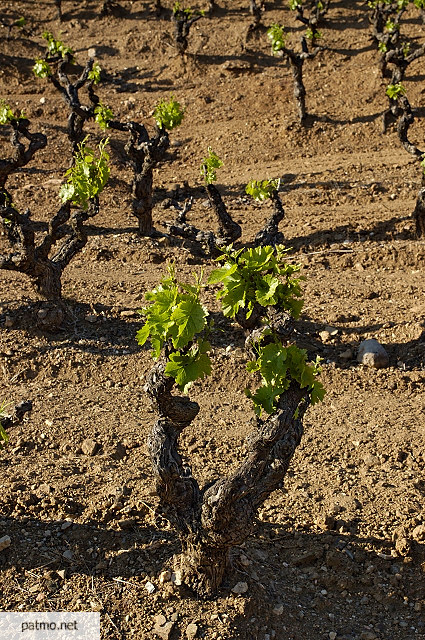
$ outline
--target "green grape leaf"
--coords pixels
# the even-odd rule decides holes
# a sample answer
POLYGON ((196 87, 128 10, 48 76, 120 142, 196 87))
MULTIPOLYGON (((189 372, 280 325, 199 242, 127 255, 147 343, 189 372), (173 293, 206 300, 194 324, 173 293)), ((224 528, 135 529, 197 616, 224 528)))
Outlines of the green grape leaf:
POLYGON ((176 331, 172 339, 174 348, 178 349, 188 344, 194 338, 195 334, 199 333, 204 329, 206 322, 206 317, 208 313, 198 300, 192 299, 184 299, 177 305, 172 314, 171 319, 176 324, 176 331))
POLYGON ((211 374, 211 362, 207 352, 210 348, 209 342, 204 341, 186 354, 183 354, 178 351, 171 354, 165 368, 165 374, 174 378, 178 386, 185 393, 192 382, 211 374))
POLYGON ((159 128, 171 130, 180 125, 183 119, 185 111, 172 95, 167 103, 164 99, 157 105, 154 111, 153 116, 159 128))
POLYGON ((143 326, 136 334, 136 338, 139 345, 142 346, 145 344, 149 337, 150 333, 150 327, 148 322, 146 322, 143 326))
POLYGON ((247 185, 245 189, 246 193, 252 196, 255 200, 260 202, 270 198, 273 192, 278 191, 280 184, 279 178, 274 180, 265 180, 261 181, 251 180, 247 185))
POLYGON ((231 265, 227 264, 222 267, 212 271, 208 279, 208 284, 215 284, 224 280, 228 277, 232 275, 237 269, 237 264, 231 265))
POLYGON ((272 387, 266 385, 261 387, 254 393, 247 389, 245 392, 248 398, 252 400, 254 404, 254 410, 257 415, 261 416, 263 410, 270 414, 274 412, 276 400, 286 389, 282 388, 272 387))
POLYGON ((319 402, 324 400, 324 397, 326 393, 326 391, 321 382, 316 380, 314 383, 311 394, 311 399, 312 405, 316 404, 319 402))
POLYGON ((277 296, 275 295, 280 283, 278 278, 271 275, 264 275, 260 280, 258 284, 258 289, 256 292, 256 298, 257 302, 263 306, 272 305, 277 304, 277 296))
POLYGON ((217 180, 216 169, 223 167, 223 163, 216 153, 212 150, 211 146, 207 148, 208 154, 209 155, 202 159, 201 166, 201 175, 204 179, 206 184, 211 184, 217 180))
POLYGON ((60 197, 63 202, 69 201, 76 205, 81 207, 86 210, 88 207, 88 201, 98 195, 102 192, 106 184, 110 174, 110 170, 108 165, 109 159, 109 155, 105 150, 108 140, 103 141, 98 145, 99 155, 97 157, 95 151, 88 147, 85 140, 78 147, 78 151, 74 157, 74 165, 66 173, 67 182, 61 188, 59 193, 60 197))
POLYGON ((267 31, 267 36, 271 43, 272 53, 276 54, 283 50, 285 46, 286 35, 284 30, 284 26, 274 23, 267 31))

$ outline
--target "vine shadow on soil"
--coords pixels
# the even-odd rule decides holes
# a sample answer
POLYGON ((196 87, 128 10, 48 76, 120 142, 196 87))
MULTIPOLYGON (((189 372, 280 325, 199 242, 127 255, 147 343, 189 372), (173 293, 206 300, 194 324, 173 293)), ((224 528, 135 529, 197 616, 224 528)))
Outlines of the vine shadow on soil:
MULTIPOLYGON (((337 624, 358 638, 364 624, 369 624, 370 604, 364 603, 364 593, 373 595, 377 592, 372 578, 368 586, 359 581, 364 574, 364 566, 371 565, 390 578, 392 566, 403 559, 391 556, 392 544, 390 540, 359 536, 355 531, 357 526, 355 520, 345 524, 351 530, 341 535, 338 531, 315 532, 307 530, 297 531, 279 523, 257 521, 254 531, 243 545, 232 550, 232 566, 218 595, 219 599, 231 595, 231 588, 238 582, 248 582, 249 589, 246 595, 237 597, 241 612, 232 619, 233 628, 240 634, 246 633, 248 618, 251 635, 254 629, 252 616, 260 614, 261 623, 278 624, 278 620, 270 614, 274 605, 283 605, 285 623, 295 624, 301 606, 308 618, 312 611, 315 623, 329 624, 329 614, 335 610, 335 590, 339 594, 342 589, 339 585, 348 582, 351 601, 356 612, 355 620, 351 616, 350 607, 344 607, 337 624), (319 591, 323 577, 327 578, 324 586, 334 595, 331 599, 319 591), (329 570, 324 574, 319 570, 329 557, 331 561, 329 570), (249 570, 239 561, 242 554, 250 561, 249 570), (294 580, 298 584, 297 594, 293 590, 294 580), (265 611, 264 602, 269 604, 265 611)), ((62 598, 72 597, 72 589, 69 594, 61 589, 72 576, 84 576, 108 582, 117 588, 116 600, 121 598, 122 580, 130 581, 137 595, 145 594, 144 581, 140 574, 157 575, 168 566, 173 555, 179 552, 179 543, 173 532, 152 526, 136 526, 126 531, 108 528, 94 521, 83 524, 75 522, 65 531, 61 530, 62 521, 52 521, 29 517, 22 519, 7 517, 1 521, 13 541, 12 546, 0 556, 0 570, 13 569, 38 587, 33 593, 33 604, 27 597, 27 603, 38 608, 35 598, 37 593, 43 590, 44 573, 36 574, 39 570, 66 571, 66 580, 50 575, 53 602, 56 592, 62 598), (31 551, 20 555, 19 544, 22 527, 31 535, 31 551), (102 550, 94 557, 89 551, 95 541, 96 547, 102 550), (62 555, 67 549, 73 553, 72 561, 66 560, 62 555), (110 562, 113 551, 121 551, 110 562), (55 536, 47 535, 53 529, 58 530, 55 536)), ((402 590, 410 597, 417 597, 420 579, 420 564, 425 556, 425 546, 415 542, 413 563, 406 567, 402 575, 402 590)), ((402 612, 402 602, 381 603, 379 610, 379 623, 383 625, 382 631, 387 630, 389 610, 402 612)), ((198 602, 196 595, 183 591, 174 595, 172 591, 162 595, 160 590, 158 606, 182 599, 198 602)), ((176 632, 173 638, 182 637, 176 632)))

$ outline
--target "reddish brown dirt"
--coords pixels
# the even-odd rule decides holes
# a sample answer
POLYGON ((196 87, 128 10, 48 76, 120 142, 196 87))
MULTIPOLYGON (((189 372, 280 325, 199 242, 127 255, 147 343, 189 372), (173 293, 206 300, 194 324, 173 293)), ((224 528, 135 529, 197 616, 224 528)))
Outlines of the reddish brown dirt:
MULTIPOLYGON (((233 555, 233 569, 217 598, 206 603, 161 584, 158 577, 178 550, 176 535, 158 514, 145 441, 154 418, 143 392, 143 379, 151 364, 149 353, 134 342, 144 293, 160 280, 167 261, 174 260, 183 279, 204 262, 184 243, 137 238, 129 191, 130 172, 122 162, 122 140, 111 135, 112 178, 101 199, 101 212, 94 221, 87 246, 65 271, 63 281, 69 319, 56 335, 43 334, 31 326, 35 296, 27 277, 0 272, 0 398, 13 404, 30 397, 35 407, 25 424, 10 430, 10 442, 1 453, 0 537, 10 535, 13 544, 0 553, 1 609, 28 611, 101 611, 102 639, 152 638, 157 615, 175 623, 170 639, 185 638, 189 622, 198 624, 197 637, 208 639, 309 640, 418 640, 425 637, 425 546, 418 527, 425 524, 424 335, 423 331, 425 243, 415 238, 411 216, 420 182, 420 166, 399 145, 395 130, 381 134, 381 115, 387 104, 364 3, 354 0, 333 2, 322 31, 325 50, 304 65, 308 112, 314 115, 303 129, 296 121, 290 72, 285 63, 272 57, 264 30, 245 47, 243 38, 249 24, 248 2, 220 0, 216 16, 199 20, 190 34, 188 59, 184 65, 175 52, 168 8, 161 20, 154 18, 147 3, 122 1, 127 16, 97 18, 100 1, 63 1, 64 23, 56 21, 53 3, 3 0, 5 17, 25 15, 34 34, 26 39, 14 30, 9 41, 0 40, 0 96, 26 112, 34 129, 46 132, 49 146, 7 183, 18 208, 31 208, 34 219, 45 222, 58 207, 57 190, 71 158, 65 131, 67 109, 49 84, 32 76, 33 59, 44 52, 39 34, 47 28, 70 45, 83 65, 92 46, 106 76, 97 92, 118 116, 151 124, 150 114, 158 100, 173 94, 187 108, 184 122, 172 136, 170 159, 155 172, 155 225, 175 216, 163 203, 186 180, 196 199, 188 220, 205 230, 216 225, 200 188, 199 166, 209 144, 224 161, 217 184, 233 216, 243 227, 243 242, 251 241, 270 211, 268 205, 254 205, 244 194, 244 186, 251 178, 281 177, 286 218, 281 224, 292 259, 304 265, 306 305, 300 322, 310 349, 324 357, 323 380, 328 392, 323 404, 308 410, 304 437, 283 486, 262 508, 254 534, 233 555), (356 363, 356 349, 361 339, 376 337, 389 351, 390 367, 377 371, 356 363), (84 454, 81 444, 89 437, 100 446, 94 456, 84 454), (236 596, 230 590, 240 580, 248 583, 248 593, 236 596), (329 324, 338 331, 324 343, 319 335, 329 324), (150 596, 144 586, 148 578, 157 588, 150 596), (72 561, 62 557, 70 549, 72 561)), ((244 457, 243 440, 251 429, 242 333, 230 323, 230 338, 223 336, 214 345, 214 375, 204 383, 195 385, 190 395, 202 405, 200 415, 183 436, 182 446, 201 484, 229 471, 244 457)), ((405 84, 409 100, 421 116, 425 108, 423 58, 410 66, 405 84)), ((264 24, 285 23, 295 47, 301 29, 284 3, 275 2, 264 15, 264 24)), ((422 44, 425 29, 412 8, 403 19, 403 33, 422 44)), ((410 134, 424 148, 423 117, 417 117, 410 134)), ((8 132, 0 128, 1 156, 9 155, 8 132)), ((216 309, 213 291, 205 293, 206 302, 216 309)), ((3 235, 0 250, 8 249, 3 235)))

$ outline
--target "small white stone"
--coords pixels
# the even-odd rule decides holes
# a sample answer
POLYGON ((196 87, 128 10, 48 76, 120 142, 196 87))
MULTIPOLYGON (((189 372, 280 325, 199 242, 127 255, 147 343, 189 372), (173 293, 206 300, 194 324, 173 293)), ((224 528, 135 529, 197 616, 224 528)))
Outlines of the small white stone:
POLYGON ((61 530, 65 530, 72 526, 73 522, 72 520, 66 520, 62 523, 61 528, 61 530))
POLYGON ((145 584, 145 589, 149 592, 147 593, 151 594, 155 591, 156 587, 155 586, 152 582, 148 581, 145 584))
POLYGON ((71 550, 67 550, 62 554, 63 558, 64 558, 70 561, 73 557, 73 552, 71 550))
POLYGON ((284 608, 283 604, 278 604, 273 608, 273 612, 274 614, 279 616, 283 614, 284 608))
POLYGON ((333 631, 332 631, 330 632, 329 633, 329 640, 335 640, 337 636, 337 633, 333 631))
POLYGON ((46 99, 45 97, 41 97, 39 102, 41 103, 39 104, 44 104, 46 103, 46 99))
POLYGON ((358 362, 377 369, 388 367, 389 361, 389 357, 385 349, 376 339, 367 339, 362 342, 359 347, 357 357, 358 362))

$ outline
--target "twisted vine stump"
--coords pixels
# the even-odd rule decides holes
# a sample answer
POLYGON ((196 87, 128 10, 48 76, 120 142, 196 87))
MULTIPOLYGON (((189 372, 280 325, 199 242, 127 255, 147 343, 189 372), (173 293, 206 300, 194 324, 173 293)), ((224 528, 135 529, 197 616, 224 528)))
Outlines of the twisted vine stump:
POLYGON ((125 147, 129 162, 133 170, 132 191, 132 213, 138 220, 138 232, 140 236, 151 237, 157 234, 153 226, 152 212, 153 206, 153 170, 164 158, 170 143, 168 133, 165 129, 157 127, 154 136, 150 139, 146 128, 142 125, 135 122, 122 123, 111 119, 108 124, 111 129, 129 132, 129 140, 125 147))
POLYGON ((254 240, 254 246, 265 246, 269 245, 274 247, 278 244, 283 244, 284 240, 284 236, 282 232, 279 231, 278 226, 285 216, 285 212, 281 201, 277 191, 273 191, 270 196, 271 199, 274 205, 274 212, 267 222, 264 228, 257 233, 254 240))
POLYGON ((228 212, 219 192, 214 184, 207 184, 205 187, 209 201, 217 217, 219 225, 219 231, 217 235, 219 242, 226 244, 234 243, 242 234, 242 230, 239 224, 234 221, 228 212))
MULTIPOLYGON (((411 125, 414 121, 413 113, 409 102, 406 96, 399 97, 399 109, 401 113, 397 127, 398 136, 405 150, 416 158, 421 164, 425 157, 425 152, 421 150, 413 143, 408 139, 408 132, 411 125)), ((417 197, 415 208, 412 215, 415 222, 416 232, 417 236, 421 238, 425 237, 425 168, 420 164, 422 172, 422 181, 420 190, 417 197)))
POLYGON ((181 554, 173 560, 178 582, 188 587, 202 597, 209 597, 217 592, 229 567, 231 547, 241 544, 252 532, 257 511, 274 490, 280 487, 295 451, 302 437, 304 413, 309 405, 309 393, 294 382, 281 396, 276 412, 264 420, 257 419, 257 428, 247 439, 247 455, 245 461, 231 474, 202 489, 191 473, 190 467, 179 452, 179 436, 198 415, 199 405, 186 397, 172 395, 174 380, 164 375, 165 360, 156 364, 150 372, 144 388, 155 406, 158 416, 148 440, 148 445, 153 464, 157 491, 164 513, 177 530, 181 543, 181 554))
POLYGON ((295 101, 297 106, 299 121, 301 125, 304 125, 307 119, 307 114, 305 100, 306 96, 306 92, 303 80, 303 66, 305 61, 309 59, 313 59, 321 49, 320 47, 316 47, 313 51, 309 52, 306 39, 302 36, 301 41, 302 52, 298 53, 291 49, 284 47, 281 50, 281 54, 287 56, 290 64, 294 86, 294 93, 295 101))
POLYGON ((203 16, 201 15, 191 15, 191 13, 186 10, 179 8, 174 8, 171 18, 174 24, 174 35, 177 51, 184 58, 188 45, 188 38, 191 26, 203 16))
MULTIPOLYGON (((392 64, 393 66, 390 83, 392 85, 397 85, 403 82, 407 68, 413 61, 425 54, 425 44, 418 48, 409 55, 405 55, 402 45, 390 49, 385 55, 384 53, 385 64, 392 64)), ((384 112, 382 116, 382 125, 383 133, 385 133, 391 124, 395 124, 403 113, 403 107, 398 99, 388 97, 389 103, 389 107, 384 112)))
POLYGON ((47 62, 58 62, 57 77, 53 74, 48 76, 48 79, 59 92, 70 110, 67 127, 68 137, 72 145, 73 159, 78 150, 78 146, 83 140, 85 136, 83 129, 86 121, 94 119, 95 115, 95 109, 99 102, 99 98, 94 91, 94 79, 90 79, 89 75, 93 68, 94 62, 93 58, 88 60, 83 71, 79 77, 72 83, 69 77, 67 71, 72 60, 72 55, 67 52, 63 58, 55 58, 51 59, 47 58, 47 62), (86 87, 90 103, 89 105, 82 105, 79 95, 79 91, 84 87, 86 87))

